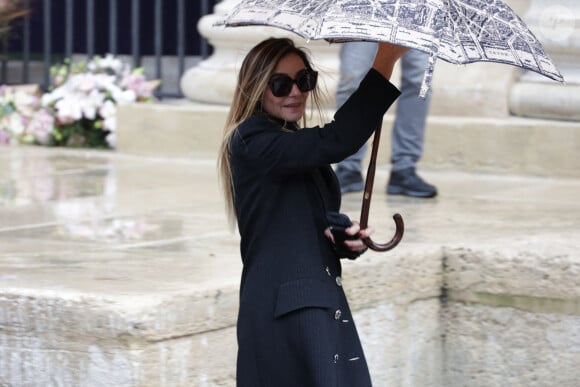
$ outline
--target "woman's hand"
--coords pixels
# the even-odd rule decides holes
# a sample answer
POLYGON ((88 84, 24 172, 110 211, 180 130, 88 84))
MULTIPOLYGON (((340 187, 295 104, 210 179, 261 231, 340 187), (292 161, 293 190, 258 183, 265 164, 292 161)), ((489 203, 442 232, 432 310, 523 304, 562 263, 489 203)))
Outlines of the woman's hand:
POLYGON ((385 42, 378 42, 378 48, 373 65, 373 68, 382 74, 386 79, 390 80, 393 70, 395 63, 410 49, 406 47, 385 42))
MULTIPOLYGON (((360 224, 355 221, 352 226, 345 229, 345 233, 347 237, 349 236, 355 239, 346 239, 341 243, 349 250, 355 252, 359 252, 365 250, 367 248, 362 239, 369 237, 374 233, 374 228, 370 227, 363 230, 360 229, 360 224)), ((332 233, 328 227, 325 231, 325 235, 334 243, 336 243, 332 233)))

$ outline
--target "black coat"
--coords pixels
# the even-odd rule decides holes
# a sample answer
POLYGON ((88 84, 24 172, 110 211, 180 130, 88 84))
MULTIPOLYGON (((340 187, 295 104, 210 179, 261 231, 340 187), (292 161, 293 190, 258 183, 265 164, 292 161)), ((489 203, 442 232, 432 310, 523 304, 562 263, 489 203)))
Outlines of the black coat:
POLYGON ((264 114, 256 114, 242 123, 232 138, 230 155, 235 193, 235 207, 241 239, 241 254, 243 262, 237 330, 238 342, 237 387, 306 387, 329 386, 365 387, 372 385, 360 342, 340 280, 341 268, 340 260, 323 232, 328 225, 326 211, 340 211, 340 192, 337 180, 329 165, 340 161, 360 148, 368 139, 386 111, 399 95, 399 91, 375 70, 371 70, 353 95, 335 115, 333 122, 322 127, 306 128, 295 131, 282 130, 279 122, 264 114))

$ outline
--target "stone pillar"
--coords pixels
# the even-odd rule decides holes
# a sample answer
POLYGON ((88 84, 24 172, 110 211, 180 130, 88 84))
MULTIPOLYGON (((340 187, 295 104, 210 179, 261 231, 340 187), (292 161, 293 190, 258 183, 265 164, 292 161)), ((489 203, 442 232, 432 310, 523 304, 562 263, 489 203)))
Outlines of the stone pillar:
POLYGON ((510 96, 510 111, 517 116, 577 121, 580 119, 580 2, 576 0, 530 0, 530 7, 524 18, 564 76, 566 83, 563 85, 532 72, 525 72, 513 87, 510 96))
POLYGON ((327 97, 323 102, 326 107, 334 107, 334 97, 339 74, 338 45, 331 45, 324 41, 312 41, 308 42, 296 35, 278 28, 266 27, 233 27, 213 26, 217 22, 223 20, 228 13, 241 0, 224 0, 215 6, 214 13, 202 17, 198 24, 198 29, 201 35, 208 39, 214 50, 211 56, 185 72, 180 83, 183 94, 191 101, 223 105, 227 105, 231 102, 236 81, 237 71, 245 55, 249 49, 262 40, 271 37, 288 37, 293 39, 299 46, 306 47, 310 52, 315 68, 320 71, 319 80, 320 84, 327 97))

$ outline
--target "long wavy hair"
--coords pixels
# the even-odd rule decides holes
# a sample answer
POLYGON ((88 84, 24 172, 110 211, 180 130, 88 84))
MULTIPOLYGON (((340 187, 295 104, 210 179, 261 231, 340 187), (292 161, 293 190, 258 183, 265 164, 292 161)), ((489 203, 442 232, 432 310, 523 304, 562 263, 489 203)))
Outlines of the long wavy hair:
MULTIPOLYGON (((301 57, 307 68, 313 69, 309 54, 306 49, 297 47, 291 39, 285 38, 270 38, 261 42, 252 48, 243 60, 238 76, 236 88, 226 122, 218 160, 219 177, 226 204, 226 212, 231 228, 235 228, 236 218, 234 204, 234 191, 230 161, 230 142, 237 126, 253 114, 261 110, 262 102, 270 78, 273 74, 280 60, 289 54, 296 54, 301 57)), ((315 108, 322 118, 321 99, 321 93, 318 86, 311 92, 311 111, 315 108)), ((305 115, 302 119, 302 127, 307 123, 305 115)))

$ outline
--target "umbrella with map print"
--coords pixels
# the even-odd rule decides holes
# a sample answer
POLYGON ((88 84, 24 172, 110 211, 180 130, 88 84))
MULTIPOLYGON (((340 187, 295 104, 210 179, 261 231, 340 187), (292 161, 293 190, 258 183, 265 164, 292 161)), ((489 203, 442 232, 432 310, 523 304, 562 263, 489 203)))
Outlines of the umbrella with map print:
POLYGON ((431 57, 420 94, 424 95, 430 87, 434 65, 437 57, 456 65, 477 62, 494 62, 512 65, 536 72, 554 80, 564 82, 563 77, 534 34, 516 13, 502 0, 242 0, 218 25, 237 26, 261 25, 276 27, 290 31, 308 40, 324 39, 331 42, 352 41, 385 41, 430 53, 431 57))
MULTIPOLYGON (((430 88, 435 64, 437 57, 454 64, 467 64, 477 62, 494 62, 512 65, 536 72, 556 81, 564 82, 562 75, 537 38, 517 14, 503 0, 241 0, 225 18, 216 24, 229 27, 250 26, 270 26, 290 31, 308 40, 326 40, 330 42, 359 41, 387 42, 416 49, 431 54, 426 68, 420 95, 424 97, 430 88)), ((375 131, 365 185, 360 222, 361 228, 367 228, 381 128, 381 123, 375 131)), ((386 251, 395 247, 403 237, 404 225, 401 215, 395 214, 396 233, 387 244, 379 244, 368 238, 363 242, 374 251, 386 251)))

